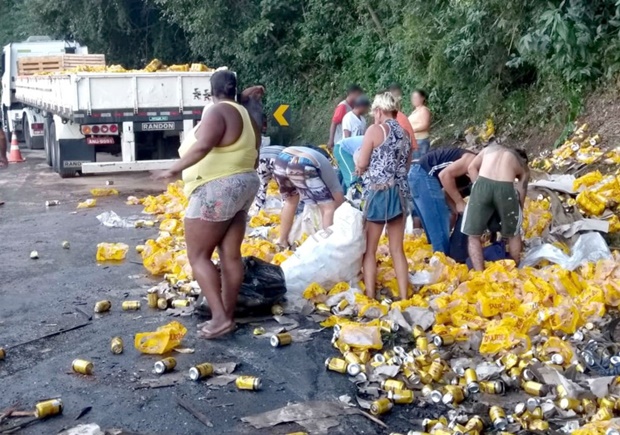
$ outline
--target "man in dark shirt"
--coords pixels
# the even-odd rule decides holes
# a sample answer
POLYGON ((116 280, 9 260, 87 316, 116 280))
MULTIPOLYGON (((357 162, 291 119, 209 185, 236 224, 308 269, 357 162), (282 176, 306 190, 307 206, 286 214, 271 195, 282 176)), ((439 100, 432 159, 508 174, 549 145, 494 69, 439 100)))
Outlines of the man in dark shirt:
POLYGON ((477 155, 473 152, 459 148, 446 148, 432 151, 423 156, 411 169, 409 175, 409 182, 414 202, 415 209, 421 219, 429 242, 433 246, 433 250, 448 255, 450 248, 450 223, 451 209, 458 214, 463 213, 466 204, 460 190, 471 184, 467 175, 469 165, 477 155))

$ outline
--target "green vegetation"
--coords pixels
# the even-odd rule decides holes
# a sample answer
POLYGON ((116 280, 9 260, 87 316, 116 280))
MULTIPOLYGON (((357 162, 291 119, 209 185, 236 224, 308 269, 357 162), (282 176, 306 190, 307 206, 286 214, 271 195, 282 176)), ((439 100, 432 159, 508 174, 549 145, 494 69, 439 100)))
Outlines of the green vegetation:
MULTIPOLYGON (((430 92, 430 104, 443 133, 450 135, 493 114, 500 131, 517 133, 525 129, 540 128, 550 124, 563 125, 578 114, 584 93, 616 74, 620 68, 620 0, 608 0, 237 0, 3 0, 0 4, 0 43, 42 32, 58 37, 72 37, 90 46, 91 52, 105 52, 110 62, 139 67, 155 56, 170 64, 198 60, 213 66, 226 65, 238 72, 243 84, 264 83, 268 90, 268 106, 280 102, 290 103, 294 111, 295 133, 300 140, 325 141, 332 108, 348 83, 358 82, 370 93, 399 81, 407 92, 421 86, 430 92)), ((406 112, 410 102, 404 101, 406 112)))

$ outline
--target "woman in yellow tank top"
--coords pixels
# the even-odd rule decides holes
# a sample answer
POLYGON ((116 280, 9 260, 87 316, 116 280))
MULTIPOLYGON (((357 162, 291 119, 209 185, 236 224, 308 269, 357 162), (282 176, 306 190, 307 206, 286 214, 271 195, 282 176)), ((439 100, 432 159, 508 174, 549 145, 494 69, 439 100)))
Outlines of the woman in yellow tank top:
POLYGON ((240 250, 241 243, 245 234, 247 213, 259 188, 259 180, 255 170, 257 162, 260 137, 258 129, 245 108, 235 102, 237 91, 236 77, 231 71, 215 72, 211 79, 211 88, 214 104, 206 110, 200 123, 184 141, 179 149, 180 159, 169 169, 155 174, 156 179, 174 178, 181 172, 189 201, 185 216, 185 234, 188 255, 194 276, 207 300, 212 313, 212 320, 200 325, 199 336, 210 340, 235 330, 234 312, 244 273, 240 250), (220 260, 221 277, 211 259, 216 246, 220 260))

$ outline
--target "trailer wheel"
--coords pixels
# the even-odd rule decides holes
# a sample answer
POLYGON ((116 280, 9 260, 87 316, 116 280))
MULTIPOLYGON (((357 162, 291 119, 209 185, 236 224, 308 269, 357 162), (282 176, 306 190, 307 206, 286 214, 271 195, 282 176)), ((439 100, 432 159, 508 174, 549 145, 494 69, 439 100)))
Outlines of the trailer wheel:
POLYGON ((56 130, 53 120, 50 125, 49 132, 49 140, 51 161, 51 165, 54 171, 55 172, 59 173, 60 165, 60 160, 58 142, 56 138, 56 134, 55 130, 56 130))
POLYGON ((25 144, 28 149, 44 149, 44 138, 40 136, 32 137, 30 133, 30 129, 29 122, 25 114, 23 118, 22 128, 24 140, 25 144))
POLYGON ((46 163, 51 167, 53 166, 52 153, 52 147, 50 128, 51 130, 51 123, 49 118, 46 117, 44 127, 44 146, 46 157, 46 163))

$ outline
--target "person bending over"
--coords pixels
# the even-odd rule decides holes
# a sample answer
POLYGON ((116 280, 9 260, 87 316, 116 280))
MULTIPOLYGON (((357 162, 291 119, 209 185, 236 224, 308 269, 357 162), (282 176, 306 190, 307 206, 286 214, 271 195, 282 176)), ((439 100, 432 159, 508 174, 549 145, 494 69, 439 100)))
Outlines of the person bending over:
POLYGON ((457 213, 463 213, 465 206, 465 202, 458 188, 467 186, 470 182, 467 176, 469 165, 476 156, 473 152, 459 148, 446 148, 432 151, 421 157, 417 164, 413 165, 409 173, 409 183, 412 193, 416 213, 420 218, 428 240, 435 252, 441 252, 448 255, 449 250, 451 207, 457 213))
POLYGON ((328 158, 316 149, 305 147, 293 146, 285 149, 276 159, 274 165, 274 176, 279 186, 279 190, 284 204, 281 214, 280 236, 277 243, 280 247, 289 247, 288 239, 300 198, 306 203, 315 204, 319 206, 322 219, 322 228, 324 229, 332 225, 335 210, 344 202, 343 190, 337 175, 328 158))
POLYGON ((481 237, 494 213, 498 213, 501 223, 501 233, 503 237, 508 239, 508 248, 510 256, 519 265, 522 248, 522 242, 520 233, 522 221, 522 212, 527 192, 529 177, 528 157, 523 149, 511 149, 498 145, 490 145, 481 152, 471 163, 468 168, 469 176, 474 183, 462 224, 462 232, 468 236, 468 247, 470 258, 475 269, 480 271, 484 269, 484 263, 481 237))
POLYGON ((256 196, 255 206, 257 211, 262 210, 265 206, 267 194, 268 184, 274 177, 275 161, 278 155, 287 147, 275 145, 260 147, 259 160, 257 171, 260 181, 260 186, 256 196))

